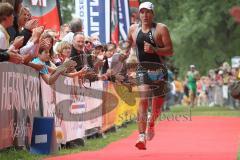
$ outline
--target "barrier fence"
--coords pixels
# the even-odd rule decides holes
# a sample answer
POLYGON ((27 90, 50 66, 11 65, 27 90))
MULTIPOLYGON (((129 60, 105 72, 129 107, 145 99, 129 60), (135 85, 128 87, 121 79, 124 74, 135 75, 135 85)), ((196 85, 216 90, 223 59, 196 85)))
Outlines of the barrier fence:
POLYGON ((114 126, 119 126, 128 121, 136 118, 138 101, 133 94, 126 87, 107 81, 83 82, 79 79, 60 76, 54 85, 49 86, 40 78, 38 72, 28 66, 11 64, 12 63, 0 63, 0 110, 0 149, 13 146, 24 146, 29 147, 31 140, 33 121, 33 117, 54 117, 55 119, 56 135, 58 143, 66 144, 66 142, 94 134, 104 132, 114 126))

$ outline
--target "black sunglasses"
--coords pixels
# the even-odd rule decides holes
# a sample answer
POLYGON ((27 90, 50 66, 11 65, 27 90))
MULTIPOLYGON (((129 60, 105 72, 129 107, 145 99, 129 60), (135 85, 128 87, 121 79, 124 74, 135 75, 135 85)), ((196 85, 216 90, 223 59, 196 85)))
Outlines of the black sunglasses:
POLYGON ((85 41, 85 44, 89 44, 88 43, 92 44, 92 42, 90 41, 85 41))

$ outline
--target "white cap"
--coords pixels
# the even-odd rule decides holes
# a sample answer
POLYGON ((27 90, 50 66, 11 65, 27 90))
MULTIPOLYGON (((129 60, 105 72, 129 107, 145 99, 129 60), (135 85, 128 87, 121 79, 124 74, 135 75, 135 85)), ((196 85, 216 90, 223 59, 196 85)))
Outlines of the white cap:
POLYGON ((195 65, 190 65, 190 68, 195 68, 195 65))
POLYGON ((152 10, 154 10, 154 5, 150 2, 144 2, 142 3, 141 3, 139 7, 139 11, 144 8, 150 10, 154 11, 152 10))
POLYGON ((222 75, 223 73, 223 71, 221 70, 219 70, 218 74, 222 75))

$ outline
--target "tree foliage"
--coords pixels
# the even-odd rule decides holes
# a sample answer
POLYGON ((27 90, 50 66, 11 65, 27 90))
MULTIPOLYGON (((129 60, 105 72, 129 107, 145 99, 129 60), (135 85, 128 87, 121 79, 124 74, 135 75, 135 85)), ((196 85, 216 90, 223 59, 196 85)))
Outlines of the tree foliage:
POLYGON ((65 23, 66 23, 72 20, 72 15, 74 12, 75 0, 59 0, 60 4, 60 9, 62 22, 65 23))

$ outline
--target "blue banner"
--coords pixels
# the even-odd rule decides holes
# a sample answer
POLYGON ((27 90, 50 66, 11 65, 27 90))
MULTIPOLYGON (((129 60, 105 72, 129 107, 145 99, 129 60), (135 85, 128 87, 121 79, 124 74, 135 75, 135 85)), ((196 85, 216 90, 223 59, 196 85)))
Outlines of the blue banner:
POLYGON ((110 0, 75 0, 76 7, 75 9, 76 13, 75 14, 76 17, 80 17, 82 19, 84 26, 84 33, 89 36, 91 36, 95 35, 99 36, 101 42, 104 43, 110 42, 110 0))
POLYGON ((119 23, 119 28, 120 36, 120 40, 126 40, 127 38, 128 32, 130 25, 129 8, 129 4, 128 0, 118 0, 118 11, 119 19, 118 17, 119 23))

